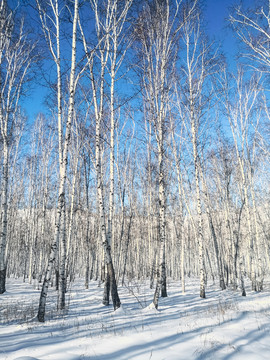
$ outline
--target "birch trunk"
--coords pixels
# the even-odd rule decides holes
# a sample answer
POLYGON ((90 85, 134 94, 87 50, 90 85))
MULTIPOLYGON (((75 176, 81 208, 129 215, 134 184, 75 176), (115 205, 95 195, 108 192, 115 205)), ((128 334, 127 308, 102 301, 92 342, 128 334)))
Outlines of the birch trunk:
MULTIPOLYGON (((8 196, 7 198, 8 190, 8 147, 7 140, 4 136, 3 147, 3 164, 2 173, 1 178, 2 176, 1 193, 1 222, 0 245, 0 294, 3 294, 6 290, 6 267, 5 254, 7 238, 7 215, 8 209, 7 202, 8 196)), ((0 106, 1 109, 1 103, 0 106)), ((0 115, 1 117, 1 112, 0 115)))
POLYGON ((109 289, 111 289, 111 293, 113 304, 115 310, 120 307, 121 303, 118 294, 117 287, 113 265, 112 260, 111 253, 111 249, 107 239, 105 219, 105 213, 103 195, 103 189, 101 169, 100 143, 100 125, 99 121, 96 121, 96 160, 97 182, 97 187, 99 207, 100 228, 102 244, 104 249, 105 261, 107 269, 107 281, 105 281, 104 294, 104 298, 103 300, 106 306, 107 305, 109 289))
POLYGON ((99 76, 100 82, 98 89, 93 69, 93 54, 89 53, 84 34, 80 25, 83 41, 84 49, 88 60, 93 96, 96 125, 95 143, 96 157, 97 192, 100 223, 100 233, 103 246, 107 273, 104 288, 104 294, 103 303, 107 305, 109 302, 109 289, 110 287, 114 310, 121 306, 120 300, 118 294, 114 270, 111 253, 111 245, 113 226, 114 196, 114 140, 115 120, 114 116, 115 96, 115 79, 116 73, 120 66, 124 56, 123 53, 117 62, 119 47, 119 37, 123 42, 123 38, 120 38, 129 8, 133 1, 129 0, 124 3, 122 8, 118 7, 119 5, 117 1, 109 1, 106 5, 103 12, 100 8, 100 4, 98 0, 93 0, 92 5, 95 15, 96 27, 98 43, 98 56, 100 67, 100 72, 99 76), (102 137, 101 128, 101 123, 103 120, 105 101, 104 90, 105 92, 105 72, 107 68, 111 69, 109 75, 111 79, 110 84, 110 120, 111 124, 110 135, 110 177, 109 212, 106 230, 105 211, 103 189, 103 180, 101 166, 101 141, 102 137))
MULTIPOLYGON (((55 224, 54 240, 52 244, 47 268, 44 279, 40 296, 39 307, 37 318, 41 322, 45 322, 45 309, 49 283, 51 279, 52 270, 59 243, 60 226, 65 204, 65 190, 67 171, 68 155, 71 131, 71 126, 74 109, 75 87, 76 52, 77 38, 78 7, 78 0, 75 0, 74 7, 73 32, 72 35, 72 48, 70 72, 69 91, 69 100, 68 117, 66 127, 65 141, 64 143, 62 164, 60 164, 60 177, 58 194, 58 203, 55 224)), ((61 296, 62 298, 60 308, 64 307, 65 285, 61 289, 61 296)), ((62 267, 62 276, 65 269, 65 258, 66 254, 64 253, 61 261, 62 267)), ((63 242, 61 246, 66 247, 63 242)), ((61 238, 64 241, 64 237, 61 238)))
POLYGON ((174 124, 172 123, 172 119, 170 119, 171 121, 171 131, 172 147, 175 164, 177 175, 177 183, 179 200, 180 226, 179 233, 176 228, 176 224, 174 223, 176 235, 179 243, 179 252, 180 250, 180 242, 181 244, 181 276, 182 292, 184 295, 185 291, 185 273, 184 268, 185 268, 184 264, 185 250, 185 238, 183 232, 183 227, 184 229, 183 222, 184 224, 183 217, 183 192, 182 188, 183 188, 181 171, 180 167, 181 155, 182 144, 180 144, 180 149, 178 153, 177 152, 174 130, 174 124))
POLYGON ((201 189, 202 182, 200 164, 200 150, 199 146, 202 126, 203 121, 208 121, 205 117, 211 107, 214 104, 213 99, 215 96, 211 82, 211 76, 216 72, 220 71, 218 53, 212 46, 205 42, 204 36, 201 25, 200 12, 195 10, 192 17, 188 18, 184 24, 183 34, 181 40, 184 51, 185 61, 181 72, 182 76, 180 82, 184 93, 178 92, 176 87, 176 92, 180 102, 178 106, 181 118, 187 128, 188 136, 191 140, 190 149, 194 172, 194 180, 196 196, 196 203, 197 225, 195 230, 195 234, 198 245, 198 253, 199 259, 198 264, 200 276, 200 297, 205 298, 206 278, 206 273, 204 264, 205 253, 205 249, 203 230, 202 202, 201 189))
MULTIPOLYGON (((108 246, 112 249, 112 244, 114 229, 113 230, 114 200, 114 161, 115 155, 114 157, 115 145, 115 121, 114 110, 115 102, 114 98, 115 76, 115 71, 117 51, 117 43, 118 42, 114 41, 112 61, 111 62, 111 68, 110 75, 111 79, 110 90, 110 147, 110 182, 109 189, 110 187, 109 196, 109 204, 108 227, 107 233, 108 239, 108 246)), ((108 305, 109 303, 109 286, 111 280, 110 277, 111 275, 115 276, 114 274, 114 270, 110 268, 110 272, 107 267, 107 275, 105 279, 103 304, 108 305)), ((114 24, 114 32, 116 30, 114 24)))
POLYGON ((75 158, 74 171, 72 182, 71 198, 70 203, 71 201, 70 208, 70 214, 68 226, 67 242, 66 247, 66 254, 65 269, 65 273, 66 283, 69 272, 70 260, 71 244, 73 227, 74 215, 74 206, 76 189, 77 181, 77 177, 79 165, 79 155, 76 153, 79 151, 77 146, 75 158))
MULTIPOLYGON (((162 3, 156 2, 155 1, 151 10, 149 5, 145 8, 145 12, 139 21, 138 26, 138 37, 142 47, 140 56, 143 58, 143 84, 144 98, 147 110, 146 118, 152 123, 155 130, 155 134, 158 151, 158 176, 159 180, 158 187, 158 204, 159 212, 158 221, 159 231, 158 235, 159 241, 159 248, 157 274, 157 281, 153 301, 154 306, 158 309, 158 302, 159 296, 167 297, 166 284, 165 248, 166 226, 166 205, 165 182, 165 150, 164 146, 165 126, 169 98, 168 97, 171 84, 169 65, 173 68, 174 64, 170 63, 170 58, 169 54, 174 51, 174 46, 173 37, 178 30, 174 29, 180 24, 175 25, 179 9, 179 3, 172 14, 169 2, 166 1, 162 3)), ((151 160, 150 154, 148 150, 148 160, 151 160)), ((150 123, 149 127, 152 128, 150 123)))
POLYGON ((60 224, 60 233, 59 235, 60 239, 58 255, 59 257, 59 280, 58 301, 58 305, 57 303, 58 310, 61 310, 65 308, 65 296, 67 283, 66 278, 66 210, 65 201, 62 210, 60 224))
POLYGON ((164 151, 163 136, 164 132, 163 127, 162 120, 160 120, 159 129, 159 141, 158 145, 159 151, 158 159, 159 165, 159 244, 160 248, 158 268, 157 269, 157 281, 156 288, 153 301, 155 307, 158 308, 158 299, 161 292, 161 297, 167 297, 166 280, 166 274, 165 251, 166 229, 165 204, 165 189, 164 158, 164 151))
MULTIPOLYGON (((200 297, 205 299, 206 277, 204 263, 204 248, 203 227, 203 223, 201 205, 200 175, 200 164, 198 150, 198 125, 196 121, 194 108, 195 106, 194 99, 193 78, 192 69, 189 57, 189 49, 187 50, 188 57, 189 81, 189 107, 191 127, 192 145, 195 176, 196 200, 197 211, 198 219, 198 226, 197 237, 199 253, 199 261, 200 283, 200 297)), ((186 46, 189 47, 189 41, 186 46)))
POLYGON ((214 226, 212 215, 210 211, 210 201, 208 192, 206 188, 206 184, 202 173, 203 183, 203 188, 205 196, 206 208, 207 217, 208 217, 210 231, 213 239, 214 247, 216 258, 217 265, 219 278, 219 283, 222 290, 225 290, 226 288, 224 279, 223 268, 220 254, 217 236, 216 237, 216 232, 214 226))
POLYGON ((123 267, 122 282, 122 286, 124 286, 124 282, 126 271, 127 259, 128 253, 128 249, 130 241, 130 236, 132 221, 133 214, 131 213, 129 221, 128 229, 127 234, 126 243, 125 241, 125 246, 123 254, 123 267))
POLYGON ((204 244, 203 233, 203 224, 201 206, 200 184, 199 175, 199 163, 197 145, 197 140, 195 126, 194 121, 192 121, 192 136, 193 150, 194 164, 195 174, 196 196, 197 209, 198 221, 198 239, 199 257, 199 261, 200 283, 200 297, 205 299, 206 277, 204 265, 204 249, 203 242, 204 244))
POLYGON ((20 117, 18 106, 18 102, 21 97, 24 83, 26 79, 28 71, 32 61, 32 52, 34 47, 24 33, 23 20, 18 27, 18 31, 15 36, 14 23, 14 15, 8 6, 7 1, 1 0, 0 3, 0 126, 3 154, 3 164, 1 178, 1 212, 0 245, 0 295, 6 291, 6 261, 5 257, 7 240, 8 222, 8 196, 9 174, 9 159, 12 137, 16 134, 13 131, 16 124, 17 117, 20 117))
MULTIPOLYGON (((248 266, 253 290, 257 289, 256 256, 257 252, 255 251, 257 243, 256 221, 256 217, 252 218, 252 212, 249 198, 250 186, 252 188, 252 174, 251 164, 247 165, 250 159, 250 150, 246 140, 249 134, 249 128, 253 127, 252 118, 252 113, 255 109, 258 96, 260 89, 258 85, 258 78, 254 75, 246 84, 244 81, 243 76, 243 71, 239 70, 235 81, 236 89, 236 93, 233 107, 230 102, 233 100, 227 98, 225 104, 227 112, 235 149, 237 161, 239 168, 241 183, 241 190, 244 201, 247 221, 248 257, 248 266), (253 223, 255 223, 255 232, 254 230, 253 223)), ((251 191, 251 200, 252 198, 252 190, 251 191)), ((227 81, 225 84, 227 89, 227 81)))

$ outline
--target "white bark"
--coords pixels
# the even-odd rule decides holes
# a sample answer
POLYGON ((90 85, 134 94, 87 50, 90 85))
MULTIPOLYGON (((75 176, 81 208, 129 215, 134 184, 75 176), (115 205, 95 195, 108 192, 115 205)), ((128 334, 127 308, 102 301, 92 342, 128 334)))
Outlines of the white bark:
POLYGON ((193 12, 197 2, 195 1, 187 10, 185 20, 179 19, 180 9, 180 2, 176 3, 175 7, 171 6, 168 0, 161 3, 156 0, 152 7, 146 6, 143 14, 138 24, 137 34, 142 47, 142 52, 141 54, 143 61, 142 69, 144 73, 143 80, 143 84, 144 96, 147 107, 149 121, 153 123, 155 132, 158 154, 159 196, 158 194, 159 208, 159 260, 157 272, 157 283, 153 302, 155 307, 158 308, 158 300, 160 293, 162 297, 167 296, 166 287, 165 245, 166 231, 166 198, 167 198, 165 186, 165 132, 169 101, 170 101, 170 92, 172 88, 172 77, 175 66, 175 58, 176 50, 175 38, 185 22, 193 12))
MULTIPOLYGON (((253 185, 252 182, 252 176, 253 169, 251 168, 252 164, 249 164, 249 160, 251 152, 246 140, 249 134, 249 128, 253 127, 252 120, 252 112, 255 108, 257 99, 259 95, 260 90, 258 86, 258 80, 255 75, 247 84, 244 83, 243 74, 241 70, 236 79, 236 85, 235 100, 232 106, 228 98, 229 94, 226 92, 226 101, 225 105, 234 143, 237 161, 239 168, 241 183, 242 195, 246 212, 247 226, 248 250, 248 256, 249 270, 252 283, 252 287, 255 291, 257 287, 256 280, 257 275, 256 262, 257 255, 255 250, 259 241, 256 229, 256 206, 252 212, 249 197, 253 185)), ((225 84, 227 90, 229 84, 225 84)))
POLYGON ((6 264, 5 257, 7 240, 8 210, 8 195, 9 173, 9 155, 11 144, 12 129, 14 128, 16 120, 16 116, 19 116, 18 104, 21 97, 24 83, 32 61, 32 55, 33 47, 24 34, 24 27, 23 21, 21 21, 18 33, 15 37, 12 11, 8 9, 6 0, 1 0, 0 5, 0 128, 3 146, 3 163, 1 179, 1 217, 0 240, 0 294, 5 293, 6 271, 6 264))
MULTIPOLYGON (((39 322, 44 322, 45 318, 45 309, 49 283, 51 279, 51 275, 58 247, 61 221, 65 205, 65 190, 67 170, 68 156, 72 121, 74 110, 75 88, 76 78, 75 80, 76 62, 77 30, 78 16, 78 0, 75 0, 74 7, 73 29, 72 36, 71 63, 70 68, 69 91, 69 101, 68 114, 63 152, 63 160, 61 165, 60 163, 60 174, 58 194, 58 201, 55 225, 54 240, 51 246, 51 248, 48 265, 45 275, 41 292, 39 305, 38 318, 39 322)), ((62 251, 61 260, 61 270, 60 277, 61 279, 60 284, 61 286, 58 306, 62 310, 65 306, 65 261, 66 255, 65 251, 62 251)), ((65 237, 62 235, 62 250, 65 250, 65 237)))
POLYGON ((201 124, 204 119, 205 114, 210 109, 213 104, 213 91, 210 82, 210 78, 215 72, 220 71, 218 53, 212 50, 212 44, 205 43, 201 26, 200 11, 195 11, 193 17, 188 19, 184 24, 180 47, 183 46, 182 52, 185 57, 185 62, 180 71, 180 79, 179 84, 181 87, 180 91, 176 89, 179 114, 185 126, 190 143, 190 152, 192 155, 192 160, 194 172, 194 183, 196 195, 196 204, 197 222, 195 232, 198 245, 198 255, 199 259, 198 263, 200 275, 200 297, 205 298, 206 277, 205 266, 205 253, 204 255, 205 241, 203 231, 202 196, 202 184, 200 159, 203 155, 200 151, 200 135, 201 124))

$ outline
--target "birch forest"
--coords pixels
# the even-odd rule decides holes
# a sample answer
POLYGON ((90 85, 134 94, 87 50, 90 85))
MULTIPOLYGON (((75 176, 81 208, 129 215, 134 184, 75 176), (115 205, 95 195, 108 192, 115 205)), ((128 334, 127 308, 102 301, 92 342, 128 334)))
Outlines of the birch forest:
POLYGON ((83 278, 87 290, 91 281, 97 281, 104 291, 99 303, 112 304, 115 310, 122 306, 119 290, 133 280, 147 279, 152 290, 153 306, 158 309, 160 298, 170 296, 167 286, 168 278, 179 282, 179 293, 184 293, 190 278, 198 278, 197 297, 207 298, 208 282, 215 281, 223 292, 230 289, 247 297, 246 282, 250 283, 253 291, 262 292, 270 270, 270 172, 269 166, 270 116, 269 82, 270 62, 270 2, 255 0, 251 9, 238 1, 227 19, 227 30, 236 40, 238 52, 234 60, 224 51, 221 44, 207 34, 207 24, 204 18, 204 2, 197 0, 44 0, 19 1, 0 0, 0 265, 0 298, 6 293, 11 278, 21 278, 41 291, 37 315, 38 322, 46 322, 46 303, 52 291, 58 291, 57 306, 59 312, 66 308, 66 294, 71 284, 83 278), (32 95, 40 96, 40 109, 36 110, 32 95))

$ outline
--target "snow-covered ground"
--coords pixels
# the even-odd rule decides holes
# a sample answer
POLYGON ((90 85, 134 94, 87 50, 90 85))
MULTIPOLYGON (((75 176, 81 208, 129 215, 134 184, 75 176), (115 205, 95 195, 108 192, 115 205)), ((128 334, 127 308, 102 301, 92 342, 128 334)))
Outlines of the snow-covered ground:
POLYGON ((159 312, 150 306, 154 291, 149 289, 148 282, 130 284, 125 287, 119 287, 119 293, 123 306, 114 313, 112 306, 106 307, 101 304, 103 289, 95 282, 91 282, 89 290, 85 290, 82 281, 78 280, 73 284, 67 295, 68 309, 67 313, 58 314, 55 307, 56 301, 56 291, 50 288, 47 303, 47 320, 43 325, 35 320, 40 291, 20 280, 8 279, 6 293, 0 296, 0 359, 32 359, 57 360, 94 359, 98 360, 127 359, 159 360, 222 359, 242 359, 247 360, 270 359, 270 296, 269 285, 263 293, 248 292, 247 297, 241 297, 241 293, 228 290, 220 291, 216 285, 209 284, 207 290, 207 299, 199 299, 199 284, 197 279, 187 279, 186 295, 182 295, 180 283, 168 282, 168 298, 160 299, 159 312))

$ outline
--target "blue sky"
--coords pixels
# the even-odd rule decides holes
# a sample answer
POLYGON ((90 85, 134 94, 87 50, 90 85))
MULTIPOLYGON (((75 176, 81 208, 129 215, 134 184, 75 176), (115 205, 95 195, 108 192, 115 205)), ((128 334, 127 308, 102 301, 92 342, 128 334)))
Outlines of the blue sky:
MULTIPOLYGON (((204 8, 204 14, 207 32, 210 38, 211 39, 215 38, 221 45, 228 62, 229 67, 234 67, 235 61, 235 57, 237 53, 237 41, 236 36, 233 35, 232 30, 227 27, 228 24, 226 20, 229 14, 229 8, 235 4, 239 4, 240 1, 232 0, 201 0, 204 8)), ((34 119, 37 113, 41 111, 46 113, 46 109, 44 105, 44 100, 48 90, 36 84, 35 84, 30 94, 23 102, 23 107, 25 108, 30 121, 34 119)), ((251 5, 255 2, 251 0, 244 0, 244 5, 251 5)))
POLYGON ((232 62, 237 52, 237 42, 236 38, 233 34, 231 29, 228 28, 228 22, 225 20, 228 18, 230 11, 228 9, 238 2, 234 0, 204 0, 202 4, 205 4, 205 9, 204 13, 207 26, 208 35, 215 38, 219 42, 221 43, 224 53, 229 60, 232 62))
POLYGON ((233 7, 241 3, 245 7, 249 7, 254 8, 258 1, 250 0, 201 0, 205 7, 204 13, 207 26, 208 35, 215 38, 219 42, 221 43, 223 52, 227 58, 228 64, 229 66, 234 65, 236 56, 238 51, 239 40, 235 34, 234 36, 232 29, 228 29, 228 23, 227 19, 233 7))

